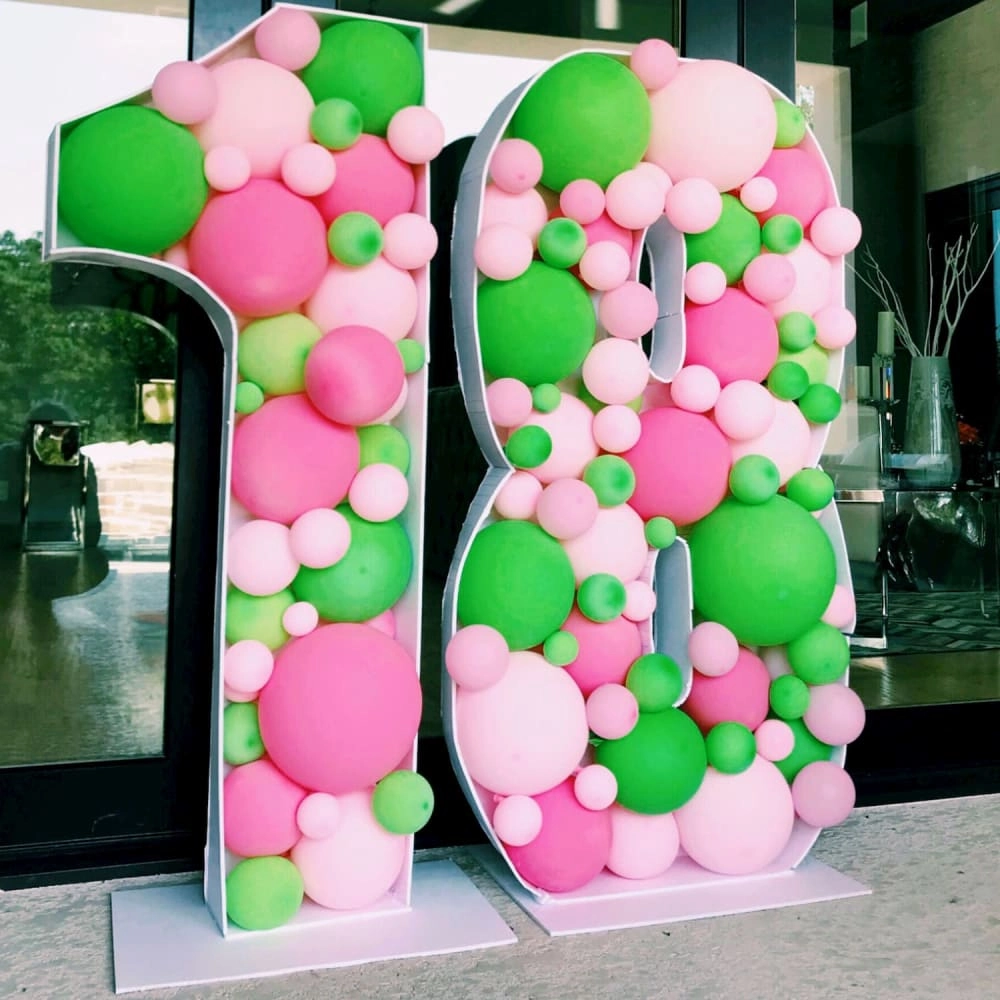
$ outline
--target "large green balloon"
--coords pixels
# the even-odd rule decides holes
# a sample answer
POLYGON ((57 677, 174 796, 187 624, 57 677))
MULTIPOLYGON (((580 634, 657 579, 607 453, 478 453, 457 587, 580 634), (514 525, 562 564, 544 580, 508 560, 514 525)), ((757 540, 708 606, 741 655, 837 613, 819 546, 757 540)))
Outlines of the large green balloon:
POLYGON ((694 526, 689 537, 695 609, 706 619, 721 623, 731 630, 743 645, 781 645, 794 640, 820 619, 832 596, 836 580, 834 552, 827 535, 809 512, 780 494, 760 504, 748 505, 730 497, 694 526))
POLYGON ((297 599, 313 604, 323 619, 332 622, 365 622, 388 610, 400 599, 410 580, 412 571, 412 551, 406 531, 398 520, 375 523, 364 520, 344 505, 337 509, 349 522, 351 543, 343 558, 329 567, 316 569, 303 566, 292 583, 292 589, 297 599))
POLYGON ((268 930, 284 925, 295 915, 302 903, 304 895, 304 885, 302 877, 295 865, 287 858, 275 856, 247 858, 235 866, 226 878, 227 915, 233 923, 247 930, 268 930))
POLYGON ((422 102, 423 76, 419 55, 413 43, 398 28, 376 21, 352 20, 336 23, 322 32, 319 52, 303 71, 302 78, 317 104, 328 99, 337 98, 351 102, 361 113, 364 132, 384 137, 391 117, 401 108, 422 102))
POLYGON ((618 804, 633 811, 646 814, 660 814, 674 811, 682 806, 694 796, 701 784, 707 768, 707 754, 704 738, 693 720, 675 707, 652 713, 640 713, 638 722, 628 735, 620 739, 603 741, 595 750, 595 761, 613 771, 618 783, 618 804))
POLYGON ((249 595, 231 586, 227 595, 225 628, 227 642, 233 643, 246 639, 256 639, 275 651, 286 642, 289 637, 282 624, 283 613, 296 601, 291 591, 284 590, 276 594, 263 597, 249 595))
POLYGON ((792 753, 787 757, 774 763, 788 781, 792 782, 799 772, 809 763, 831 760, 834 748, 818 740, 808 729, 801 719, 787 720, 787 724, 792 730, 795 741, 792 753))
POLYGON ((458 593, 458 617, 461 625, 483 624, 491 626, 502 634, 512 650, 525 650, 541 644, 561 627, 571 612, 575 595, 575 580, 572 566, 563 547, 534 523, 513 520, 497 522, 486 527, 473 540, 460 577, 458 593))
POLYGON ((485 280, 479 287, 477 295, 477 316, 483 364, 491 378, 512 377, 533 386, 545 383, 557 383, 574 372, 581 364, 593 344, 596 327, 596 316, 590 296, 580 281, 569 272, 535 260, 522 275, 510 281, 485 280))
POLYGON ((760 254, 762 242, 761 228, 757 219, 734 195, 722 194, 723 207, 721 216, 715 225, 703 233, 685 235, 688 268, 697 263, 708 262, 717 264, 724 271, 728 285, 735 285, 741 278, 748 264, 760 254))
POLYGON ((305 389, 304 371, 307 358, 312 347, 322 336, 320 329, 305 316, 297 313, 290 313, 253 321, 243 329, 239 336, 237 355, 238 369, 242 377, 258 385, 266 393, 272 395, 300 393, 305 389))
POLYGON ((620 173, 636 166, 645 153, 651 134, 651 105, 641 82, 620 60, 597 53, 579 53, 554 64, 535 81, 522 99, 511 122, 511 134, 534 144, 543 158, 542 184, 558 192, 574 179, 588 178, 605 187, 620 173))

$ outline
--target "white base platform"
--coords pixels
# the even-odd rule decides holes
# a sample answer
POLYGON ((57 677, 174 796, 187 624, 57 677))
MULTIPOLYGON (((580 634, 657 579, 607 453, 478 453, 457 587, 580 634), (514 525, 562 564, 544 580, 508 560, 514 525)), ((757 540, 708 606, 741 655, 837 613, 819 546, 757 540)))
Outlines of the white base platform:
POLYGON ((501 856, 490 846, 470 848, 471 853, 534 921, 553 937, 698 919, 868 895, 872 890, 819 861, 807 859, 796 869, 777 872, 766 872, 744 877, 720 876, 701 869, 685 858, 678 859, 667 874, 656 879, 631 881, 603 873, 585 889, 539 901, 520 885, 501 856))
POLYGON ((448 953, 513 944, 517 938, 465 874, 452 861, 429 861, 413 865, 412 907, 358 915, 353 920, 344 915, 326 922, 297 923, 265 933, 239 933, 224 939, 205 906, 200 883, 117 891, 111 895, 116 993, 282 975, 305 970, 340 967, 384 960, 448 953))

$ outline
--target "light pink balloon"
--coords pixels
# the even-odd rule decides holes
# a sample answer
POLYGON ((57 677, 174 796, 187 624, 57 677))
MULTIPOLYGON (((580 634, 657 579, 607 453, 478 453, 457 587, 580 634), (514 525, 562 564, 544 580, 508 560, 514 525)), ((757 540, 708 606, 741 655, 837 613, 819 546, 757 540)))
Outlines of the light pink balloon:
POLYGON ((304 11, 287 8, 277 8, 260 25, 254 34, 255 48, 262 59, 294 72, 302 69, 315 58, 320 46, 320 29, 314 18, 304 11))
POLYGON ((609 240, 603 240, 589 245, 579 263, 579 273, 584 282, 596 291, 608 291, 618 287, 628 279, 631 268, 631 261, 628 253, 618 244, 609 240))
POLYGON ((588 390, 596 399, 608 404, 625 404, 639 397, 645 388, 649 379, 649 361, 639 343, 618 338, 609 338, 597 342, 591 349, 583 362, 582 371, 583 381, 588 390))
POLYGON ((498 838, 505 844, 512 846, 523 846, 532 842, 541 831, 543 823, 542 809, 532 797, 524 795, 513 795, 502 799, 496 806, 492 819, 493 828, 498 838))
POLYGON ((411 105, 400 109, 393 116, 389 123, 386 135, 390 148, 403 161, 414 165, 427 164, 439 155, 444 145, 445 137, 444 127, 439 117, 428 108, 418 105, 411 105))
POLYGON ((757 753, 766 760, 774 762, 783 760, 791 754, 794 749, 795 741, 795 735, 788 723, 778 719, 768 719, 761 723, 754 733, 756 742, 757 753))
POLYGON ((709 261, 703 261, 695 264, 686 272, 684 283, 685 296, 692 302, 699 305, 709 305, 718 301, 723 297, 727 287, 727 280, 724 270, 718 265, 709 261))
POLYGON ((169 248, 164 253, 164 260, 168 263, 183 270, 190 270, 190 260, 186 242, 180 242, 169 248))
POLYGON ((223 663, 223 675, 226 686, 233 691, 245 695, 255 696, 265 685, 273 672, 274 662, 273 653, 265 644, 256 640, 249 639, 236 642, 226 650, 223 663))
POLYGON ((494 502, 494 510, 501 518, 525 520, 532 518, 543 489, 542 483, 531 473, 526 471, 516 471, 508 478, 498 492, 494 502))
POLYGON ((573 566, 577 583, 596 573, 609 573, 626 584, 640 577, 647 561, 648 551, 643 520, 631 506, 624 504, 619 506, 601 509, 591 529, 580 536, 563 544, 573 566))
POLYGON ((856 795, 854 783, 848 773, 840 766, 831 761, 817 761, 804 766, 792 783, 791 792, 796 813, 807 825, 818 828, 834 826, 844 821, 854 807, 856 795))
POLYGON ((277 593, 287 587, 298 572, 299 564, 291 549, 289 528, 282 524, 267 520, 254 520, 238 529, 229 538, 227 558, 227 573, 232 583, 241 590, 254 596, 266 596, 277 593))
POLYGON ((213 189, 220 192, 229 192, 238 190, 247 184, 251 175, 251 165, 248 155, 241 149, 234 146, 217 146, 207 152, 204 162, 205 178, 213 189))
POLYGON ((491 157, 489 167, 490 177, 497 187, 510 194, 517 195, 535 187, 541 179, 543 167, 542 155, 533 144, 525 140, 513 138, 503 140, 498 144, 491 157))
POLYGON ((396 466, 386 463, 373 463, 360 469, 353 480, 348 493, 349 504, 356 514, 368 521, 378 523, 389 521, 402 513, 409 499, 409 486, 405 475, 396 466))
POLYGON ((770 304, 770 311, 777 319, 792 311, 804 312, 811 316, 830 303, 834 295, 832 266, 829 259, 818 252, 809 241, 803 240, 796 248, 783 258, 793 265, 796 276, 795 287, 789 296, 770 304))
POLYGON ((824 622, 842 630, 850 629, 855 620, 856 612, 856 604, 852 589, 842 584, 836 584, 829 605, 821 618, 824 622))
POLYGON ((618 804, 611 807, 612 837, 611 853, 607 863, 608 870, 621 877, 632 879, 648 879, 663 874, 674 864, 680 847, 679 834, 675 817, 672 813, 653 815, 640 814, 626 809, 618 804))
POLYGON ((761 436, 769 429, 775 419, 776 401, 763 385, 747 380, 738 380, 728 384, 721 391, 715 405, 714 418, 725 435, 734 440, 745 440, 761 436))
POLYGON ((503 676, 507 669, 510 652, 508 645, 502 634, 490 626, 478 624, 459 628, 449 641, 445 651, 445 666, 452 680, 468 690, 476 691, 483 690, 497 683, 503 676))
POLYGON ((740 652, 738 640, 730 630, 720 623, 705 621, 692 628, 688 641, 688 652, 694 669, 703 675, 711 677, 718 677, 727 673, 736 665, 740 652))
POLYGON ((321 839, 331 836, 335 831, 340 815, 339 803, 336 797, 327 793, 320 792, 307 795, 298 808, 296 815, 296 822, 303 836, 313 839, 321 839))
POLYGON ((509 281, 523 274, 528 268, 532 260, 534 249, 531 235, 516 226, 506 223, 498 223, 482 230, 476 240, 473 253, 476 265, 483 274, 492 279, 503 281, 509 281))
POLYGON ((218 90, 215 78, 209 69, 199 63, 179 61, 166 65, 155 76, 152 86, 152 98, 154 106, 168 119, 183 125, 193 125, 204 121, 212 115, 218 103, 218 90))
POLYGON ((512 427, 522 423, 530 417, 533 407, 532 390, 524 383, 516 379, 504 377, 496 380, 487 387, 486 394, 487 409, 491 420, 499 427, 512 427))
POLYGON ((700 177, 690 177, 676 182, 665 195, 665 214, 672 225, 682 233, 693 234, 705 232, 717 223, 721 215, 723 206, 720 193, 708 180, 700 177))
POLYGON ((316 508, 301 515, 291 526, 289 541, 292 554, 302 565, 317 569, 329 567, 339 561, 346 553, 350 545, 351 537, 349 521, 338 511, 326 508, 316 508))
POLYGON ((755 213, 763 213, 771 209, 777 200, 778 192, 774 181, 767 177, 758 176, 749 180, 740 190, 740 199, 745 208, 755 213))
POLYGON ((787 657, 786 647, 782 646, 766 647, 759 650, 759 656, 767 668, 769 674, 772 679, 791 674, 792 670, 787 657))
POLYGON ((599 511, 599 504, 593 489, 581 480, 568 478, 554 481, 543 490, 536 507, 536 516, 541 527, 552 536, 560 540, 578 537, 592 527, 599 511))
POLYGON ((285 155, 281 164, 281 177, 286 186, 295 193, 304 197, 314 197, 325 193, 334 182, 336 175, 336 162, 329 150, 316 143, 308 143, 291 148, 285 155))
POLYGON ((596 443, 604 451, 612 453, 621 453, 629 450, 638 442, 641 432, 641 423, 638 415, 631 407, 624 405, 604 406, 593 418, 593 435, 596 443))
POLYGON ((675 49, 666 41, 654 38, 643 40, 632 52, 629 61, 629 67, 642 83, 647 91, 655 91, 667 85, 676 74, 680 66, 680 59, 675 49))
POLYGON ((854 339, 856 332, 856 320, 853 314, 845 307, 836 305, 830 305, 817 312, 814 318, 816 326, 816 343, 828 350, 834 350, 847 346, 854 339))
POLYGON ((625 618, 635 622, 645 622, 651 617, 656 607, 656 594, 652 587, 644 581, 637 580, 626 583, 626 604, 622 613, 625 618))
POLYGON ((365 623, 393 639, 397 634, 396 630, 395 615, 391 608, 386 610, 374 618, 369 620, 365 623))
POLYGON ((241 692, 224 685, 224 696, 227 701, 238 703, 247 703, 255 700, 258 696, 258 692, 241 692))
POLYGON ((850 210, 839 205, 822 210, 813 220, 809 232, 809 238, 820 252, 831 257, 846 255, 855 249, 860 241, 862 233, 861 220, 850 210))
POLYGON ((389 220, 383 228, 384 243, 383 253, 387 260, 397 268, 412 271, 424 267, 434 256, 438 248, 438 237, 436 229, 429 220, 416 213, 402 213, 389 220))
POLYGON ((793 266, 784 255, 765 253, 750 262, 744 272, 742 281, 745 291, 758 301, 764 303, 776 302, 787 298, 794 291, 796 280, 796 272, 793 266))
POLYGON ((570 182, 560 194, 559 203, 560 209, 565 216, 584 226, 594 222, 601 217, 605 210, 606 201, 603 189, 593 180, 582 178, 570 182))
POLYGON ((298 637, 306 635, 315 630, 319 622, 319 615, 317 610, 310 602, 300 601, 289 606, 282 615, 282 626, 289 635, 298 637))
POLYGON ((593 811, 606 810, 613 804, 618 792, 617 779, 611 770, 601 765, 594 764, 585 767, 579 771, 574 780, 574 793, 579 804, 585 808, 593 811))
POLYGON ((633 169, 654 182, 664 197, 673 185, 673 182, 667 173, 658 165, 644 160, 637 164, 633 169))
POLYGON ((664 194, 658 185, 643 173, 635 170, 627 170, 615 177, 607 187, 606 196, 607 214, 618 224, 627 229, 640 230, 652 225, 664 212, 664 194))
POLYGON ((586 703, 586 713, 589 727, 599 738, 612 740, 622 738, 632 731, 638 721, 639 709, 636 698, 628 688, 620 684, 609 683, 598 686, 588 697, 586 703))
POLYGON ((690 412, 703 413, 714 407, 719 397, 721 389, 718 377, 711 369, 700 365, 688 365, 676 373, 671 385, 671 396, 675 405, 690 412))
POLYGON ((639 339, 651 330, 656 322, 659 310, 657 299, 652 289, 637 281, 627 281, 618 287, 602 294, 598 306, 598 317, 601 324, 612 336, 630 340, 639 339))
POLYGON ((776 400, 774 420, 767 431, 757 437, 732 442, 731 450, 734 463, 746 455, 763 455, 773 461, 778 469, 782 486, 797 472, 805 467, 811 445, 811 431, 808 423, 795 402, 776 400))
POLYGON ((829 684, 811 687, 809 704, 804 717, 805 725, 817 739, 832 746, 841 746, 852 742, 860 736, 865 724, 865 709, 861 698, 850 687, 839 684, 829 684))
POLYGON ((500 223, 510 224, 528 234, 533 241, 537 241, 537 237, 548 221, 548 209, 542 196, 536 189, 530 189, 515 195, 504 191, 495 184, 488 184, 484 193, 481 210, 481 231, 500 223))
POLYGON ((552 452, 546 462, 530 471, 532 475, 544 485, 562 478, 579 478, 587 464, 599 453, 593 437, 593 426, 594 414, 584 402, 574 396, 564 392, 556 409, 548 413, 536 413, 522 426, 540 426, 548 432, 552 441, 552 452))

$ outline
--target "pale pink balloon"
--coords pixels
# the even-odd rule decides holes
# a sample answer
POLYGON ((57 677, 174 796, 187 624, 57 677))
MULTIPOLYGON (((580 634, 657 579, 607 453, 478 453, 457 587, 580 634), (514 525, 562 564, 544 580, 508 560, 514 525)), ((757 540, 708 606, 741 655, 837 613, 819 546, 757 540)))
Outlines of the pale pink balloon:
POLYGON ((481 231, 500 223, 505 223, 513 226, 528 234, 534 242, 548 221, 549 215, 547 206, 541 194, 536 189, 529 189, 515 195, 504 191, 495 184, 488 184, 484 193, 481 210, 481 231))
POLYGON ((292 525, 289 537, 290 549, 295 559, 305 566, 316 569, 329 567, 342 559, 350 545, 351 537, 349 521, 338 511, 325 508, 317 508, 303 513, 292 525))
POLYGON ((720 300, 725 293, 727 286, 727 280, 724 270, 718 265, 709 261, 703 261, 695 264, 687 271, 684 280, 684 291, 687 298, 692 302, 699 305, 709 305, 720 300))
POLYGON ((609 338, 597 342, 591 349, 583 362, 582 371, 583 382, 590 393, 603 403, 623 405, 639 397, 647 385, 649 378, 649 360, 639 343, 618 338, 609 338))
POLYGON ((360 469, 351 484, 348 495, 350 505, 356 514, 368 521, 378 523, 389 521, 402 513, 409 499, 409 485, 405 475, 396 466, 386 463, 373 463, 360 469))
POLYGON ((554 481, 543 490, 536 507, 536 516, 541 527, 552 536, 561 540, 578 537, 592 527, 599 511, 599 504, 593 489, 581 480, 568 478, 554 481))
POLYGON ((254 33, 255 48, 262 59, 294 72, 302 69, 315 58, 320 46, 320 29, 314 18, 304 11, 282 7, 271 12, 254 33))
POLYGON ((584 699, 578 687, 563 669, 550 664, 539 654, 532 652, 515 652, 510 655, 506 672, 498 682, 485 690, 472 691, 459 687, 455 707, 456 740, 471 778, 490 791, 503 795, 531 795, 543 792, 562 782, 574 772, 585 750, 589 736, 584 699))
POLYGON ((843 256, 853 251, 861 240, 862 230, 860 221, 854 212, 842 206, 835 206, 823 210, 813 219, 809 231, 809 238, 820 252, 831 257, 843 256))
POLYGON ((774 420, 767 431, 757 437, 732 442, 731 450, 734 463, 746 455, 762 455, 772 460, 778 468, 782 486, 797 472, 805 467, 811 445, 811 431, 808 423, 795 402, 776 400, 774 420))
POLYGON ((714 417, 720 428, 727 437, 734 440, 746 440, 759 437, 769 429, 775 419, 776 400, 763 385, 747 380, 737 380, 723 387, 715 404, 714 417))
POLYGON ((602 294, 598 306, 598 318, 602 326, 613 336, 629 340, 639 339, 651 330, 655 324, 658 316, 659 308, 656 296, 652 289, 637 281, 627 281, 618 287, 602 294))
POLYGON ((796 272, 793 266, 784 255, 766 253, 757 257, 749 263, 743 274, 742 283, 746 292, 758 301, 765 304, 785 299, 794 291, 796 280, 796 272))
POLYGON ((225 193, 238 190, 247 184, 251 175, 251 165, 248 155, 241 149, 234 146, 217 146, 207 152, 204 162, 205 178, 214 190, 225 193))
POLYGON ((605 211, 606 201, 603 189, 593 180, 582 178, 570 182, 559 195, 560 210, 567 217, 583 225, 587 225, 599 219, 605 211))
POLYGON ((383 228, 384 245, 383 253, 387 260, 397 268, 412 271, 424 267, 434 256, 438 248, 438 234, 432 223, 421 215, 414 213, 402 213, 389 220, 383 228))
POLYGON ((842 630, 850 630, 855 620, 856 614, 856 605, 853 590, 849 587, 842 584, 836 584, 828 606, 822 617, 824 622, 842 630))
POLYGON ((772 679, 788 675, 793 672, 788 661, 786 647, 782 646, 766 647, 759 650, 760 659, 764 662, 769 674, 772 679))
POLYGON ((645 622, 652 616, 656 607, 656 594, 652 587, 644 581, 636 580, 625 585, 626 595, 626 603, 622 615, 629 620, 636 622, 645 622))
POLYGON ((606 200, 607 212, 613 221, 625 228, 635 230, 643 229, 651 225, 664 213, 664 195, 661 189, 653 180, 636 170, 627 170, 615 177, 608 186, 606 192, 606 200))
POLYGON ((199 63, 179 61, 164 66, 155 76, 152 86, 152 99, 154 106, 167 118, 182 125, 193 125, 204 121, 212 115, 218 103, 218 90, 215 78, 209 69, 199 63))
POLYGON ((531 470, 531 474, 544 485, 561 478, 580 478, 587 464, 598 454, 598 448, 593 436, 594 415, 586 403, 572 395, 564 392, 556 409, 547 413, 536 413, 522 426, 540 426, 549 433, 552 443, 552 452, 543 464, 531 470))
POLYGON ((860 696, 845 684, 827 684, 812 687, 810 691, 810 701, 803 720, 811 733, 819 740, 832 746, 841 746, 852 742, 860 736, 865 724, 865 708, 860 696))
POLYGON ((296 813, 296 823, 303 836, 313 839, 321 839, 331 836, 336 829, 340 814, 339 800, 329 793, 316 792, 306 796, 300 804, 296 813))
POLYGON ((710 767, 696 795, 675 813, 682 847, 696 864, 711 871, 726 875, 749 875, 766 867, 780 855, 788 843, 793 829, 795 814, 789 785, 775 765, 758 756, 748 769, 738 774, 723 774, 710 767))
POLYGON ((721 390, 718 376, 710 369, 701 365, 688 365, 676 373, 671 384, 671 394, 673 402, 676 406, 692 412, 703 413, 713 408, 718 400, 721 390))
POLYGON ((273 653, 264 643, 251 639, 237 641, 225 651, 223 665, 223 678, 227 688, 242 695, 256 696, 270 678, 274 665, 273 653))
POLYGON ((717 223, 721 215, 723 205, 720 192, 706 179, 699 177, 690 177, 676 182, 666 194, 664 210, 667 218, 674 227, 682 233, 693 234, 705 232, 717 223))
POLYGON ((641 424, 639 416, 631 407, 624 405, 604 406, 593 418, 593 434, 595 442, 603 451, 619 454, 629 450, 638 442, 641 432, 641 424))
POLYGON ((409 840, 406 836, 391 834, 378 823, 372 810, 370 791, 359 791, 338 796, 339 818, 333 833, 322 839, 303 838, 292 848, 291 859, 302 875, 307 896, 322 906, 336 910, 359 910, 369 907, 387 894, 399 877, 406 860, 409 840))
POLYGON ((603 739, 621 739, 633 730, 639 718, 639 709, 637 701, 632 692, 622 684, 608 683, 599 686, 587 697, 586 710, 588 725, 593 733, 603 739))
POLYGON ((368 620, 367 624, 391 638, 396 638, 397 633, 395 619, 395 614, 391 608, 386 610, 374 618, 368 620))
POLYGON ((729 672, 736 664, 740 654, 739 644, 735 635, 723 625, 717 622, 705 621, 692 628, 688 641, 688 652, 694 669, 704 676, 719 677, 729 672))
POLYGON ((607 866, 609 870, 620 877, 632 879, 646 879, 653 878, 666 872, 676 860, 680 845, 678 827, 673 813, 650 815, 637 813, 615 804, 610 811, 612 826, 612 844, 607 866))
POLYGON ((190 270, 190 260, 188 250, 186 243, 181 242, 167 249, 164 254, 164 260, 168 263, 183 270, 190 270))
POLYGON ((494 510, 501 518, 525 520, 533 517, 543 489, 542 483, 531 473, 526 471, 516 471, 508 478, 498 492, 494 502, 494 510))
POLYGON ((774 181, 767 177, 758 176, 749 180, 740 190, 740 199, 743 205, 750 211, 756 213, 763 213, 771 209, 777 200, 778 192, 774 181))
POLYGON ((413 105, 402 108, 394 114, 388 125, 386 136, 389 146, 398 158, 413 165, 419 165, 428 163, 439 155, 445 143, 445 133, 443 124, 438 116, 428 108, 418 105, 413 105))
POLYGON ((258 696, 259 692, 242 692, 224 685, 224 696, 227 701, 237 703, 247 703, 255 700, 258 696))
POLYGON ((523 846, 532 842, 540 834, 543 823, 542 809, 532 797, 524 795, 513 795, 502 799, 496 806, 492 818, 493 827, 497 836, 504 844, 512 846, 523 846))
POLYGON ((674 184, 668 174, 659 166, 645 160, 637 164, 633 169, 654 182, 664 197, 674 184))
POLYGON ((761 723, 754 733, 756 742, 757 753, 766 760, 774 762, 783 760, 792 753, 795 743, 795 735, 788 723, 778 719, 768 719, 761 723))
POLYGON ((518 195, 536 186, 541 179, 543 168, 542 156, 534 144, 522 139, 504 139, 497 145, 490 159, 489 171, 492 181, 501 189, 509 194, 518 195))
POLYGON ((814 318, 816 326, 816 344, 828 350, 835 350, 846 346, 853 341, 856 333, 856 320, 853 314, 846 307, 835 305, 830 305, 817 312, 814 318))
POLYGON ((449 641, 445 651, 445 665, 449 675, 456 684, 473 691, 483 690, 497 683, 503 676, 507 669, 510 652, 508 645, 502 634, 490 626, 478 624, 459 628, 449 641))
POLYGON ((856 793, 854 784, 849 774, 839 765, 831 761, 817 761, 806 765, 798 774, 790 787, 795 811, 804 823, 812 827, 823 828, 839 824, 847 818, 855 805, 856 793))
POLYGON ((585 767, 579 771, 574 780, 574 793, 579 804, 588 810, 596 811, 608 809, 613 804, 618 793, 617 779, 612 771, 605 766, 594 764, 585 767))
POLYGON ((514 378, 505 377, 496 380, 487 387, 486 394, 487 409, 491 420, 499 427, 512 427, 522 423, 530 417, 533 408, 532 391, 526 384, 514 378))
POLYGON ((655 91, 667 85, 674 77, 680 66, 680 59, 675 49, 667 42, 661 39, 651 38, 643 41, 632 51, 629 61, 629 67, 638 78, 647 91, 655 91))
POLYGON ((282 626, 289 635, 298 637, 306 635, 315 630, 319 623, 319 615, 317 609, 310 602, 300 601, 289 606, 282 615, 282 626))
POLYGON ((473 255, 477 267, 487 277, 502 281, 509 281, 523 274, 528 268, 532 260, 534 249, 531 235, 516 226, 506 223, 498 223, 482 230, 477 237, 474 247, 473 255))
POLYGON ((291 148, 285 155, 281 164, 281 177, 286 186, 295 193, 304 197, 314 197, 325 193, 334 182, 336 175, 336 162, 329 150, 316 143, 308 143, 291 148))
POLYGON ((610 240, 603 240, 589 245, 579 263, 579 273, 585 284, 598 291, 607 291, 619 287, 628 279, 631 268, 631 260, 627 251, 617 243, 610 240))
POLYGON ((580 583, 589 576, 599 573, 609 573, 626 584, 641 577, 648 558, 648 547, 642 518, 630 505, 624 504, 619 506, 601 509, 591 529, 580 536, 563 544, 573 566, 576 580, 580 583))
POLYGON ((834 293, 833 273, 830 260, 817 251, 808 240, 803 240, 796 248, 784 257, 794 267, 796 278, 794 288, 790 295, 772 304, 768 307, 777 319, 792 311, 804 312, 811 316, 831 303, 834 293))
POLYGON ((254 596, 266 596, 277 593, 287 587, 298 573, 299 563, 292 552, 289 528, 283 524, 266 520, 254 520, 244 525, 229 537, 227 557, 227 571, 230 581, 239 589, 254 596))

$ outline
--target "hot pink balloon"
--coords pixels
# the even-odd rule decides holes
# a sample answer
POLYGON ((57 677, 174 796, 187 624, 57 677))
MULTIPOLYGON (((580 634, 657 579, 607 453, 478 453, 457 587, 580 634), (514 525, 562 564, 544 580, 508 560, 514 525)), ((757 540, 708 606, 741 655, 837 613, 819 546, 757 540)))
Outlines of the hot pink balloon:
POLYGON ((833 197, 832 186, 822 159, 812 151, 801 148, 780 148, 773 151, 759 172, 761 176, 771 180, 777 189, 777 198, 770 208, 760 213, 761 218, 765 220, 779 214, 793 215, 806 228, 833 197))
POLYGON ((690 693, 682 707, 705 734, 717 724, 728 721, 739 722, 754 731, 768 715, 770 676, 762 660, 750 650, 741 647, 735 666, 725 674, 718 676, 708 676, 696 671, 693 675, 690 693))
POLYGON ((636 625, 622 617, 603 623, 592 622, 574 608, 562 629, 577 638, 579 649, 576 659, 564 669, 575 682, 585 696, 589 696, 600 686, 606 684, 622 685, 632 664, 643 653, 639 630, 636 625))
POLYGON ((685 364, 701 364, 713 370, 724 387, 730 382, 743 379, 762 383, 776 362, 779 348, 777 328, 774 318, 766 308, 739 289, 728 288, 717 302, 706 305, 693 305, 685 312, 687 340, 685 364))
POLYGON ((856 794, 852 779, 842 767, 831 761, 817 761, 804 766, 792 783, 791 792, 796 813, 809 826, 820 828, 834 826, 844 821, 854 807, 856 794))
POLYGON ((151 95, 154 106, 168 119, 183 125, 193 125, 204 121, 212 115, 218 103, 218 89, 214 75, 208 68, 198 63, 181 61, 168 64, 161 69, 154 78, 151 95))
POLYGON ((287 777, 267 759, 261 759, 233 768, 223 782, 224 835, 226 847, 234 853, 244 857, 279 855, 289 851, 299 839, 300 834, 296 821, 296 812, 306 794, 305 790, 287 777))
POLYGON ((712 228, 718 221, 721 215, 723 205, 720 193, 708 180, 700 177, 689 177, 676 182, 665 195, 665 214, 672 225, 682 233, 691 234, 702 233, 712 228))
POLYGON ((449 641, 445 651, 445 664, 449 675, 454 682, 469 690, 476 691, 483 690, 497 683, 507 670, 510 652, 507 642, 499 631, 487 625, 470 625, 457 630, 449 641))
POLYGON ((588 247, 601 243, 608 242, 617 244, 631 258, 635 243, 635 233, 615 223, 605 212, 593 222, 583 226, 587 239, 588 247))
POLYGON ((577 479, 560 479, 546 486, 539 498, 536 508, 536 516, 541 527, 552 536, 560 540, 578 537, 591 528, 596 520, 599 510, 599 504, 593 489, 584 482, 577 479))
POLYGON ((283 590, 292 582, 299 570, 299 564, 291 550, 289 529, 285 524, 264 520, 253 520, 230 535, 227 554, 227 571, 230 581, 239 589, 254 596, 267 596, 283 590))
POLYGON ((510 194, 518 195, 536 186, 541 179, 543 168, 542 156, 532 143, 522 139, 505 139, 498 144, 491 157, 489 167, 490 177, 499 188, 510 194))
POLYGON ((659 310, 657 299, 653 290, 637 281, 628 281, 602 295, 598 305, 598 318, 601 324, 612 336, 630 340, 639 339, 651 330, 656 322, 659 310))
POLYGON ((359 211, 372 216, 383 227, 395 216, 413 211, 416 189, 413 168, 394 154, 386 141, 373 135, 362 134, 351 147, 335 152, 336 182, 316 202, 327 224, 346 212, 359 211))

